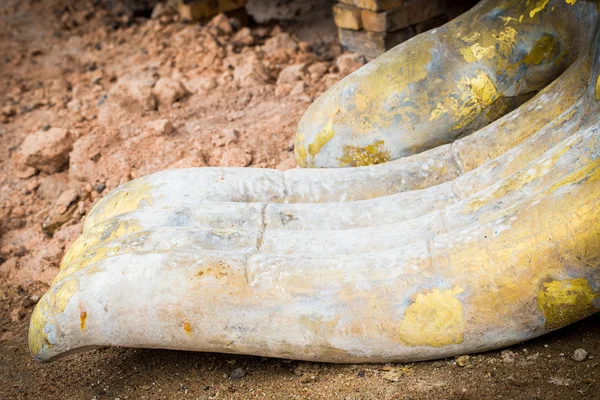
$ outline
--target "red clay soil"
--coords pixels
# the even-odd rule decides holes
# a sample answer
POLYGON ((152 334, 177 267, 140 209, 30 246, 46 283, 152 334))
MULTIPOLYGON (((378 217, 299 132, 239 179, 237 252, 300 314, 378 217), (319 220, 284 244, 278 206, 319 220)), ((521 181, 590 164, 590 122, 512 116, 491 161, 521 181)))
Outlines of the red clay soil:
POLYGON ((301 114, 318 95, 364 62, 358 55, 342 54, 331 19, 330 2, 308 1, 260 3, 251 1, 249 9, 263 24, 245 28, 221 15, 205 25, 183 23, 167 12, 150 19, 136 19, 103 9, 97 2, 58 0, 36 1, 3 0, 0 11, 0 399, 284 399, 291 398, 336 399, 559 399, 600 398, 600 318, 595 316, 554 334, 504 350, 450 360, 402 365, 334 365, 252 357, 152 350, 109 348, 75 355, 50 364, 33 364, 26 346, 27 325, 32 308, 56 274, 66 247, 80 234, 85 217, 94 203, 119 184, 139 176, 169 168, 212 166, 235 166, 289 169, 295 167, 292 139, 301 114), (571 358, 578 347, 590 353, 582 362, 571 358), (268 21, 278 17, 280 26, 268 21))

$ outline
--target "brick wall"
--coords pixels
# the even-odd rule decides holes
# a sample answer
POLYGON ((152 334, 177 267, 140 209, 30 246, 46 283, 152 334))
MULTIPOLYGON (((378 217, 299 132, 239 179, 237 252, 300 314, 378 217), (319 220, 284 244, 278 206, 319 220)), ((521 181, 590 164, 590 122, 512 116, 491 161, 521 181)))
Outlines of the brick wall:
POLYGON ((339 30, 340 41, 346 50, 363 54, 368 58, 374 58, 393 47, 415 35, 434 28, 445 23, 450 19, 473 6, 478 0, 462 0, 458 1, 448 0, 340 0, 334 7, 334 20, 339 30))

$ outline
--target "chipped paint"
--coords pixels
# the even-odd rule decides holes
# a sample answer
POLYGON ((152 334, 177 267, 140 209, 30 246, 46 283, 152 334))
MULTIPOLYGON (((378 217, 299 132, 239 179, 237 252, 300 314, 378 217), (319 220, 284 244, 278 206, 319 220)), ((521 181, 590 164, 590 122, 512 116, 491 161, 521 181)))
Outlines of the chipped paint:
POLYGON ((355 167, 379 164, 389 161, 390 157, 390 152, 384 149, 384 140, 379 140, 367 146, 359 147, 361 146, 345 146, 343 156, 338 159, 341 166, 348 167, 355 167))
POLYGON ((321 131, 315 138, 313 142, 308 146, 308 152, 313 159, 321 150, 335 135, 332 126, 331 120, 321 131))
POLYGON ((599 297, 598 293, 591 287, 588 280, 584 278, 578 278, 569 280, 553 281, 543 284, 543 288, 539 291, 537 299, 539 309, 544 316, 546 329, 556 329, 568 325, 594 313, 597 310, 594 305, 594 300, 599 297))
POLYGON ((536 14, 544 10, 549 2, 549 0, 538 0, 536 4, 535 8, 532 9, 529 14, 529 17, 533 19, 536 14))
MULTIPOLYGON (((32 316, 29 340, 32 353, 42 361, 95 345, 140 346, 223 352, 335 362, 396 362, 448 357, 520 342, 551 329, 555 329, 599 310, 598 273, 600 254, 597 237, 600 218, 600 142, 598 138, 598 77, 592 74, 592 59, 584 48, 580 61, 562 75, 555 64, 574 61, 556 51, 574 42, 560 34, 553 40, 532 32, 532 24, 514 29, 499 18, 475 33, 457 35, 450 24, 449 37, 456 38, 453 65, 439 65, 446 53, 428 33, 413 41, 427 49, 421 53, 410 43, 387 55, 389 64, 359 71, 335 90, 346 102, 316 103, 313 119, 296 138, 296 154, 303 154, 305 164, 316 166, 327 160, 350 167, 392 160, 410 137, 413 155, 383 165, 329 170, 191 169, 154 174, 107 195, 91 212, 81 238, 72 246, 51 289, 42 297, 32 316), (515 86, 530 89, 532 79, 548 85, 543 76, 526 75, 537 69, 561 76, 532 100, 504 118, 475 132, 471 131, 524 102, 521 98, 510 104, 515 86), (465 67, 460 47, 493 45, 496 53, 491 59, 486 56, 465 67), (171 225, 171 216, 180 211, 193 210, 185 221, 171 225), (455 144, 444 146, 444 133, 455 144), (437 149, 426 150, 425 138, 437 149)), ((514 17, 530 11, 533 3, 506 1, 503 11, 514 17)), ((579 10, 584 6, 569 7, 561 0, 550 0, 546 9, 579 10)), ((553 20, 558 13, 548 12, 539 20, 553 20)))
POLYGON ((436 289, 426 294, 418 293, 416 299, 407 309, 398 331, 398 336, 400 341, 410 346, 422 346, 441 347, 453 344, 462 343, 464 334, 465 324, 462 303, 455 296, 463 292, 463 288, 455 287, 454 289, 442 291, 436 289))

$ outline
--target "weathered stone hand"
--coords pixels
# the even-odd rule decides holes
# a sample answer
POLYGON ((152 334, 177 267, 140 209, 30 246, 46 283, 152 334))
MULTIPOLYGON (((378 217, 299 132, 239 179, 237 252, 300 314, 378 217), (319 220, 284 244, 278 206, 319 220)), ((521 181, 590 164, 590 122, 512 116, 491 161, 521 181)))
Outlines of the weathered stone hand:
MULTIPOLYGON (((87 219, 83 235, 72 245, 50 290, 40 301, 32 317, 29 338, 33 357, 44 362, 86 348, 109 345, 225 352, 337 362, 371 362, 424 360, 502 347, 555 330, 600 310, 600 34, 596 28, 562 40, 578 48, 570 68, 525 104, 477 132, 453 142, 385 164, 357 168, 276 170, 207 168, 167 171, 138 179, 113 191, 94 207, 87 219)), ((595 26, 597 14, 595 2, 543 1, 529 5, 525 16, 539 25, 554 13, 577 7, 580 25, 595 26)), ((367 163, 377 159, 357 141, 350 153, 367 163)), ((494 17, 504 22, 491 33, 498 35, 516 22, 491 13, 489 26, 495 27, 494 17)), ((542 88, 533 84, 537 76, 524 68, 523 93, 542 88)), ((322 146, 313 162, 336 163, 337 154, 322 152, 333 140, 322 146)), ((453 113, 429 121, 432 127, 443 118, 449 136, 457 122, 453 113)), ((441 86, 435 97, 443 104, 453 104, 455 96, 441 86)), ((378 117, 387 110, 375 107, 370 111, 378 117)), ((344 90, 342 82, 326 98, 344 90)), ((381 64, 399 49, 374 62, 381 64)), ((339 139, 341 148, 355 144, 339 139)), ((480 12, 498 1, 481 4, 480 12)), ((359 71, 349 82, 367 75, 359 71)), ((506 2, 519 7, 527 2, 506 2)), ((503 41, 491 46, 500 51, 503 41)), ((375 131, 364 135, 377 139, 375 131)))

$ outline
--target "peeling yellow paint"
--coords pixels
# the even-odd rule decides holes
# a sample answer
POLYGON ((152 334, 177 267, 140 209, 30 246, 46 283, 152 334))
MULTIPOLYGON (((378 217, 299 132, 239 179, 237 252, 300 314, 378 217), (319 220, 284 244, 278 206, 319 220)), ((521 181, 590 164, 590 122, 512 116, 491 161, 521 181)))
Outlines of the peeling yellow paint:
POLYGON ((556 52, 556 46, 559 40, 555 37, 550 35, 543 35, 541 39, 536 43, 532 50, 523 60, 526 64, 531 65, 533 64, 538 65, 547 62, 553 58, 556 52))
POLYGON ((472 45, 472 46, 460 49, 460 53, 467 62, 471 63, 480 60, 484 58, 492 59, 495 55, 495 46, 483 47, 478 43, 472 45))
POLYGON ((139 219, 114 220, 94 226, 78 238, 69 249, 63 258, 60 268, 61 270, 83 255, 92 248, 98 245, 102 242, 106 242, 120 238, 125 236, 143 231, 144 229, 141 225, 139 219))
POLYGON ((308 147, 308 153, 314 158, 320 151, 335 135, 335 134, 332 128, 332 121, 329 122, 319 133, 314 139, 314 140, 308 147))
POLYGON ((476 77, 469 80, 467 85, 470 87, 472 92, 480 105, 484 108, 490 105, 500 97, 495 86, 491 80, 489 76, 481 71, 479 71, 476 77))
POLYGON ((52 344, 49 342, 46 331, 47 326, 50 322, 49 319, 64 312, 70 299, 80 287, 76 280, 72 279, 62 284, 61 287, 55 290, 49 290, 38 303, 35 308, 31 318, 28 337, 28 341, 31 353, 35 356, 40 353, 43 347, 52 347, 52 344))
POLYGON ((577 321, 597 311, 593 303, 595 299, 599 297, 585 277, 567 280, 555 281, 544 283, 543 287, 538 294, 538 307, 545 319, 545 327, 548 329, 556 329, 567 325, 577 321))
POLYGON ((390 160, 390 152, 384 149, 384 140, 378 140, 372 144, 364 147, 356 146, 350 146, 348 145, 344 146, 344 150, 343 156, 338 159, 341 167, 355 167, 371 165, 383 163, 390 160))
POLYGON ((32 314, 29 328, 28 337, 28 343, 30 350, 31 354, 34 356, 38 355, 42 349, 45 343, 48 343, 47 336, 46 332, 44 331, 47 320, 46 316, 42 313, 40 304, 37 304, 32 314))
POLYGON ((409 346, 422 346, 441 347, 462 342, 464 333, 464 320, 462 303, 454 297, 464 290, 458 286, 453 289, 444 291, 436 289, 426 294, 418 293, 415 302, 407 308, 398 332, 399 340, 409 346))
POLYGON ((448 109, 445 107, 440 103, 438 103, 435 108, 431 111, 430 116, 430 121, 432 121, 436 120, 440 118, 448 113, 448 109))
POLYGON ((300 133, 296 135, 295 142, 295 154, 297 162, 300 167, 305 167, 306 165, 307 152, 304 141, 305 137, 304 133, 300 133))
POLYGON ((494 103, 500 97, 495 86, 488 75, 481 71, 478 71, 476 76, 472 78, 463 78, 458 85, 461 89, 461 95, 451 99, 450 108, 459 119, 453 130, 459 130, 467 126, 475 120, 482 110, 494 103))
POLYGON ((91 210, 90 214, 92 218, 86 222, 86 227, 88 224, 92 226, 98 223, 111 219, 116 216, 121 215, 139 209, 143 205, 149 206, 153 204, 152 191, 152 186, 143 178, 139 178, 126 184, 117 190, 111 197, 101 201, 91 210))
POLYGON ((549 0, 539 0, 537 3, 535 8, 531 10, 529 14, 530 18, 534 18, 535 15, 540 12, 543 11, 549 2, 549 0))
POLYGON ((595 99, 596 101, 600 101, 600 75, 599 75, 596 82, 595 89, 595 99))
POLYGON ((514 48, 516 40, 518 33, 513 27, 507 27, 495 37, 499 41, 499 45, 501 50, 501 54, 505 57, 508 57, 514 48))
POLYGON ((465 36, 464 36, 462 40, 467 43, 471 43, 477 40, 478 40, 481 35, 481 33, 477 32, 472 32, 465 36))

